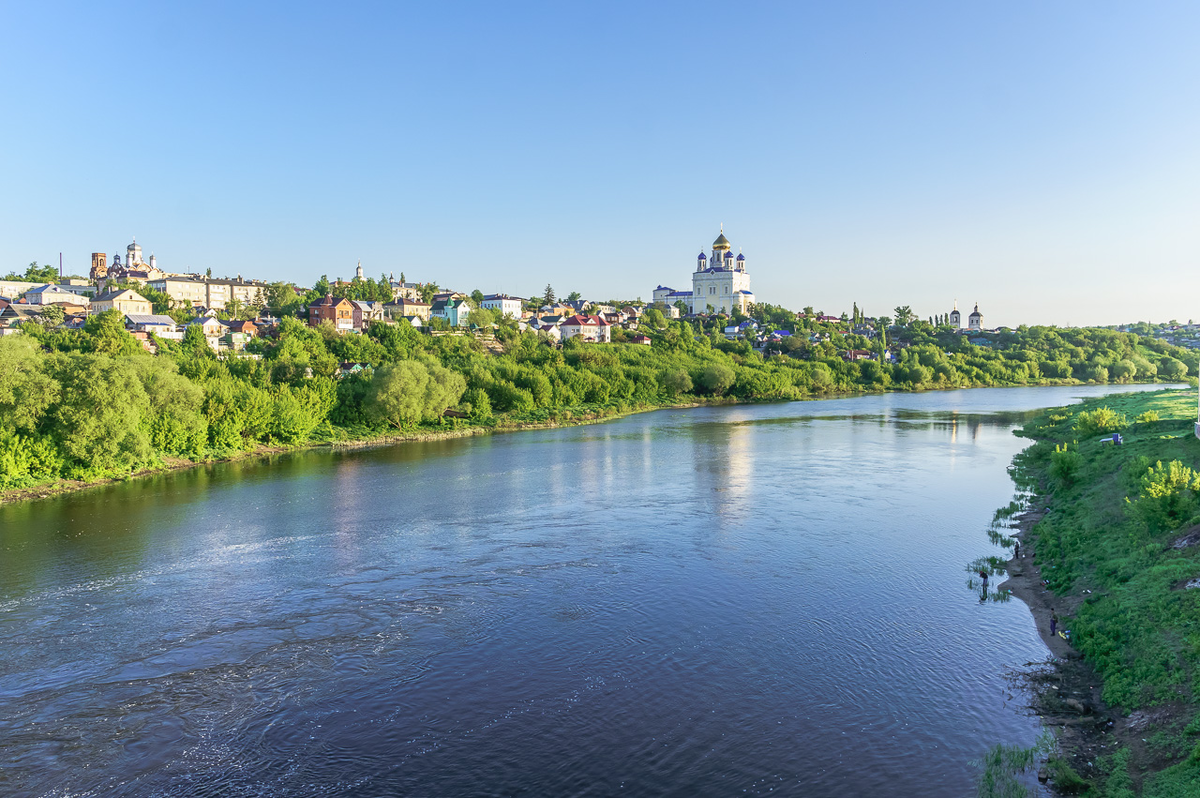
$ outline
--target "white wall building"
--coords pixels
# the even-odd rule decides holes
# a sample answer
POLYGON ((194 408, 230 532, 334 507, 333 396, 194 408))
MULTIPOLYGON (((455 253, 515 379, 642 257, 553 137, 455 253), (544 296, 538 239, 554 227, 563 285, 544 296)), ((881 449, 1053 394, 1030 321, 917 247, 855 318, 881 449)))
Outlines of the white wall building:
POLYGON ((729 240, 723 235, 723 226, 718 237, 713 243, 711 258, 707 257, 703 251, 697 256, 697 265, 692 278, 692 292, 682 292, 660 285, 653 291, 653 301, 672 305, 679 300, 683 300, 693 313, 721 312, 729 314, 735 312, 746 313, 748 305, 756 301, 750 289, 750 279, 746 270, 746 260, 743 254, 733 256, 729 240))
POLYGON ((482 308, 493 310, 499 310, 502 316, 511 316, 516 319, 520 319, 522 314, 522 305, 523 301, 521 298, 511 297, 506 294, 492 294, 485 296, 480 304, 482 308))

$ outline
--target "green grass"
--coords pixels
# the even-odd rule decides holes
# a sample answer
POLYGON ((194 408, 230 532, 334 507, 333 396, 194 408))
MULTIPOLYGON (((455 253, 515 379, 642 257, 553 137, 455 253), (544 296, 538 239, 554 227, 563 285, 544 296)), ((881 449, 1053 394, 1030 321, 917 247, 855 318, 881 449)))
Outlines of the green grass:
MULTIPOLYGON (((1200 522, 1200 496, 1186 486, 1163 498, 1154 498, 1152 465, 1178 460, 1185 468, 1200 468, 1200 443, 1193 434, 1197 405, 1195 392, 1166 391, 1112 396, 1071 407, 1054 409, 1029 423, 1020 433, 1036 442, 1015 459, 1013 473, 1019 484, 1035 486, 1051 510, 1033 529, 1032 543, 1043 577, 1054 592, 1083 600, 1075 617, 1064 620, 1077 647, 1102 677, 1104 700, 1126 712, 1166 704, 1179 708, 1173 729, 1150 729, 1146 735, 1146 755, 1167 768, 1145 778, 1142 796, 1200 795, 1200 757, 1190 756, 1200 724, 1200 590, 1181 590, 1183 582, 1200 576, 1200 545, 1177 550, 1171 545, 1181 531, 1200 522), (1110 429, 1119 424, 1125 444, 1101 443, 1096 428, 1110 429)), ((1124 752, 1111 760, 1111 775, 1096 789, 1099 796, 1136 795, 1130 773, 1140 771, 1124 752)))

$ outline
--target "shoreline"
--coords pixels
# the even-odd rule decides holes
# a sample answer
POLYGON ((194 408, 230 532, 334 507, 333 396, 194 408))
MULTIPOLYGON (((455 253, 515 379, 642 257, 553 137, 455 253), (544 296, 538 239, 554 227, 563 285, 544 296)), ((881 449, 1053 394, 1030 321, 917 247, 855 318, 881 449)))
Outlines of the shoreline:
POLYGON ((192 460, 185 458, 165 458, 161 466, 143 469, 118 477, 107 477, 92 481, 61 480, 28 487, 0 491, 0 506, 47 499, 150 477, 164 475, 203 467, 252 459, 264 459, 282 454, 326 449, 332 452, 345 452, 387 447, 402 444, 454 439, 541 429, 551 429, 596 424, 646 412, 661 410, 754 403, 755 402, 719 401, 695 402, 649 407, 642 407, 606 414, 588 413, 567 419, 539 422, 517 422, 491 427, 477 425, 440 430, 425 430, 406 433, 388 433, 377 437, 330 441, 317 441, 294 445, 259 445, 253 449, 204 460, 192 460))
MULTIPOLYGON (((1058 614, 1060 630, 1068 627, 1084 596, 1059 596, 1042 584, 1040 568, 1035 563, 1031 530, 1052 508, 1039 502, 1015 516, 1016 527, 1010 536, 1021 542, 1020 557, 1010 557, 1006 567, 1008 577, 997 588, 1024 602, 1030 613, 1037 632, 1049 655, 1045 662, 1026 662, 1017 677, 1029 691, 1031 710, 1045 729, 1055 729, 1058 754, 1078 776, 1091 782, 1101 775, 1097 767, 1100 757, 1116 749, 1116 744, 1129 745, 1128 720, 1104 702, 1101 695, 1103 684, 1099 676, 1078 651, 1063 637, 1049 632, 1052 614, 1058 614)), ((1055 782, 1043 762, 1038 771, 1038 780, 1055 782)))
MULTIPOLYGON (((795 400, 777 399, 741 400, 720 398, 638 408, 606 414, 589 413, 563 420, 536 422, 512 422, 492 427, 478 425, 442 430, 428 430, 405 433, 389 433, 371 438, 310 442, 294 445, 259 445, 253 449, 204 460, 192 460, 184 458, 165 458, 160 466, 143 469, 118 477, 107 477, 92 481, 62 480, 0 491, 0 506, 41 500, 148 477, 157 476, 210 465, 234 462, 250 458, 264 458, 287 453, 326 448, 333 452, 378 448, 405 443, 444 440, 493 434, 594 424, 652 411, 712 406, 727 406, 798 401, 813 401, 895 393, 920 393, 999 388, 1085 387, 1093 384, 1076 380, 1056 380, 1050 383, 1033 385, 965 386, 917 391, 895 391, 891 390, 838 392, 795 400)), ((1177 383, 1104 383, 1107 387, 1127 384, 1168 387, 1177 383)))

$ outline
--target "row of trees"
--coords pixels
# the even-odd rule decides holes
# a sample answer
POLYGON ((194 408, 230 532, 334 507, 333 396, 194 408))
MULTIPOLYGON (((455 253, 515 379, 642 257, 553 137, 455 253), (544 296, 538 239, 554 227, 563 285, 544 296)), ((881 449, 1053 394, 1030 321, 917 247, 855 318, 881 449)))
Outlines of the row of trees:
MULTIPOLYGON (((62 477, 89 479, 134 471, 173 457, 204 458, 263 444, 290 445, 464 422, 444 418, 444 411, 455 407, 475 425, 619 410, 706 399, 792 399, 863 390, 949 388, 965 386, 1050 384, 1069 380, 1118 381, 1184 378, 1197 372, 1196 354, 1155 340, 1109 330, 1018 329, 978 346, 947 330, 912 319, 897 335, 899 360, 846 360, 845 350, 879 348, 882 340, 853 335, 840 326, 812 321, 810 335, 799 329, 781 349, 760 353, 747 340, 726 341, 718 321, 668 320, 661 313, 647 312, 640 329, 652 339, 652 346, 583 344, 574 338, 559 346, 540 335, 502 326, 497 336, 504 351, 495 354, 472 336, 428 336, 405 324, 373 324, 365 334, 339 334, 328 324, 314 328, 285 316, 274 333, 247 345, 251 357, 217 358, 196 326, 180 342, 156 340, 159 354, 153 357, 124 329, 121 316, 114 312, 92 316, 81 331, 26 324, 25 335, 0 338, 0 487, 10 488, 62 477), (368 371, 338 379, 339 361, 369 363, 368 371)), ((782 320, 788 312, 766 305, 760 321, 782 320)))

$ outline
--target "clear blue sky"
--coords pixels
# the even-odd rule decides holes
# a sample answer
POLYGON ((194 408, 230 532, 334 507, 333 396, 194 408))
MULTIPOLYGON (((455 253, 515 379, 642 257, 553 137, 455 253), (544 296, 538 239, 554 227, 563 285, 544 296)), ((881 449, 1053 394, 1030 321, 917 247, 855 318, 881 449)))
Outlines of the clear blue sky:
POLYGON ((593 297, 648 297, 657 283, 688 289, 696 255, 723 224, 735 248, 744 249, 758 300, 839 313, 855 302, 873 315, 907 303, 922 317, 979 302, 988 324, 1103 324, 1200 316, 1200 3, 1074 1, 977 3, 947 2, 676 3, 343 3, 9 3, 0 8, 0 81, 6 118, 0 136, 0 271, 63 258, 67 269, 86 273, 91 251, 122 252, 132 236, 166 268, 311 283, 320 275, 351 277, 359 258, 370 276, 388 271, 457 288, 529 295, 547 285, 593 297))

